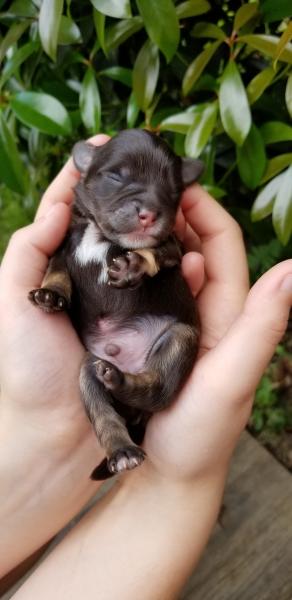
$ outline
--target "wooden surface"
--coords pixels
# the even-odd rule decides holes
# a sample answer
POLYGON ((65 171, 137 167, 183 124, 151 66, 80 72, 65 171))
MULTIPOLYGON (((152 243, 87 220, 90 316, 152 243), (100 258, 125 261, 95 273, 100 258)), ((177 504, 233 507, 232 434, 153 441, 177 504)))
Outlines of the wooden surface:
MULTIPOLYGON (((292 600, 292 479, 290 474, 262 447, 248 434, 244 432, 233 461, 224 500, 225 509, 201 561, 179 600, 292 600)), ((1 600, 10 600, 20 583, 1 596, 1 600)), ((51 548, 63 537, 64 533, 60 533, 54 541, 51 548)), ((74 526, 77 519, 69 526, 74 526)))
POLYGON ((292 600, 292 478, 288 471, 275 460, 270 453, 257 443, 249 434, 244 433, 235 455, 224 499, 225 510, 201 561, 181 596, 181 600, 292 600))

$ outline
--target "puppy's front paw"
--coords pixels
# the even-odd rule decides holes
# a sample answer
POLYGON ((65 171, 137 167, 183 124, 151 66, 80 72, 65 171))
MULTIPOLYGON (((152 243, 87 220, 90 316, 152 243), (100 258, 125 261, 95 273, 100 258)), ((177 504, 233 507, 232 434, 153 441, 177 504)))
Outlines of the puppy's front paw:
POLYGON ((122 472, 126 470, 131 470, 135 468, 141 464, 144 460, 146 455, 144 451, 139 447, 133 445, 123 448, 121 448, 115 451, 108 460, 108 468, 111 473, 118 473, 122 472))
POLYGON ((128 251, 125 255, 122 255, 113 259, 112 263, 108 269, 109 285, 118 288, 123 288, 136 287, 141 282, 145 272, 145 259, 138 254, 132 251, 128 251))
POLYGON ((54 291, 47 288, 39 288, 41 289, 36 289, 29 292, 28 297, 31 302, 41 308, 46 312, 58 312, 66 310, 67 306, 67 300, 57 292, 54 291))

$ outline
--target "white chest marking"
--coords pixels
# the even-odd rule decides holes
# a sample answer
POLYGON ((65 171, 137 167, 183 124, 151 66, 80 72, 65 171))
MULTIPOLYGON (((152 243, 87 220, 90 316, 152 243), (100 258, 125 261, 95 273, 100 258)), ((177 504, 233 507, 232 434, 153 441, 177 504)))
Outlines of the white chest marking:
POLYGON ((93 223, 90 223, 87 227, 84 233, 81 241, 75 251, 75 259, 80 266, 84 266, 92 262, 99 264, 101 268, 98 279, 99 283, 105 283, 107 280, 107 268, 106 257, 111 243, 104 241, 99 241, 99 231, 93 223))

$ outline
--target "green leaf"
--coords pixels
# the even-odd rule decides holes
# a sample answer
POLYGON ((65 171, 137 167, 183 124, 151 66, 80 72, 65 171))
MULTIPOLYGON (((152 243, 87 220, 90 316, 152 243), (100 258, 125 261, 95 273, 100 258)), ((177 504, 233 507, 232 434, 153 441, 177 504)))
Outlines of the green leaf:
POLYGON ((272 213, 273 206, 275 198, 280 187, 283 177, 283 172, 281 174, 271 180, 260 192, 256 198, 252 207, 251 214, 251 218, 253 222, 261 220, 272 213))
POLYGON ((178 113, 170 116, 166 118, 161 122, 159 127, 160 131, 169 131, 183 134, 187 133, 194 120, 194 114, 190 112, 185 111, 185 112, 178 113))
POLYGON ((7 60, 2 71, 2 75, 0 79, 0 87, 2 87, 10 78, 17 70, 22 63, 27 60, 29 56, 38 50, 39 46, 39 42, 37 41, 35 42, 29 42, 20 47, 12 56, 12 57, 7 60))
POLYGON ((14 23, 8 30, 6 34, 2 40, 0 44, 0 61, 1 63, 7 51, 14 43, 16 43, 21 36, 28 27, 31 21, 27 20, 20 23, 14 23))
POLYGON ((259 185, 265 169, 266 163, 265 147, 260 133, 256 126, 252 125, 248 134, 242 146, 237 146, 236 151, 238 168, 241 179, 246 186, 251 189, 255 189, 259 185))
POLYGON ((233 28, 236 31, 238 31, 249 21, 258 13, 258 6, 257 2, 252 4, 245 4, 240 7, 237 11, 235 16, 233 28))
POLYGON ((0 179, 12 190, 22 194, 26 193, 28 185, 28 180, 23 162, 20 157, 16 143, 15 138, 10 131, 6 123, 2 112, 0 115, 0 179))
POLYGON ((58 44, 63 45, 68 45, 82 42, 81 34, 80 30, 74 21, 70 18, 66 16, 62 15, 61 17, 58 38, 58 44))
POLYGON ((179 42, 180 37, 179 24, 174 5, 172 0, 137 0, 138 9, 144 23, 145 28, 152 42, 158 46, 165 56, 167 61, 169 62, 175 53, 179 42))
POLYGON ((285 99, 288 112, 291 118, 292 118, 292 74, 288 77, 287 81, 285 93, 285 99))
POLYGON ((100 130, 101 110, 101 104, 99 91, 95 75, 93 70, 89 68, 86 73, 82 82, 82 86, 80 96, 80 108, 82 120, 85 126, 91 133, 95 134, 100 130))
POLYGON ((39 17, 39 34, 43 48, 52 60, 56 61, 56 55, 59 32, 63 7, 63 0, 43 0, 41 6, 39 17))
POLYGON ((281 55, 284 49, 292 37, 292 21, 290 21, 290 22, 285 30, 282 35, 280 39, 276 48, 274 66, 275 66, 281 55))
POLYGON ((227 192, 224 189, 217 186, 206 184, 202 184, 202 186, 211 196, 217 200, 219 200, 226 195, 227 192))
POLYGON ((52 135, 69 135, 72 129, 70 119, 66 109, 56 98, 47 94, 32 92, 19 92, 11 99, 11 107, 18 119, 26 125, 30 127, 35 127, 40 131, 52 135))
POLYGON ((277 235, 282 244, 285 246, 288 242, 292 233, 292 164, 287 170, 284 175, 273 206, 273 225, 277 235))
MULTIPOLYGON (((238 36, 238 42, 244 42, 248 44, 248 45, 264 54, 273 58, 275 57, 275 53, 280 39, 276 36, 260 34, 247 34, 249 35, 238 36)), ((279 60, 287 63, 292 64, 292 44, 288 43, 285 48, 282 52, 279 60)))
POLYGON ((106 47, 108 51, 112 50, 126 41, 130 37, 137 32, 143 27, 143 22, 140 16, 136 16, 131 19, 127 19, 119 21, 114 25, 106 30, 105 35, 106 43, 106 47))
POLYGON ((37 9, 36 7, 31 0, 14 0, 16 1, 12 2, 5 14, 5 16, 24 17, 35 17, 37 14, 37 9))
POLYGON ((114 66, 103 70, 99 72, 99 75, 103 75, 108 77, 116 81, 118 81, 131 88, 132 86, 132 70, 124 67, 114 66))
POLYGON ((90 0, 95 9, 108 16, 120 19, 127 18, 131 18, 131 8, 129 0, 90 0))
POLYGON ((227 37, 223 30, 216 25, 211 23, 205 22, 198 22, 194 27, 191 32, 191 36, 198 38, 212 38, 224 41, 227 37))
POLYGON ((141 109, 145 112, 148 107, 151 103, 155 92, 159 73, 159 54, 157 46, 153 44, 150 40, 147 40, 140 50, 135 62, 133 70, 133 90, 137 104, 141 109))
POLYGON ((292 161, 292 153, 286 153, 277 156, 268 161, 264 175, 262 179, 261 183, 264 183, 269 180, 290 165, 292 161))
POLYGON ((215 126, 217 117, 218 107, 217 101, 213 103, 205 105, 202 112, 193 114, 193 122, 187 134, 185 142, 185 149, 186 155, 195 158, 199 157, 208 141, 215 126))
POLYGON ((276 74, 276 72, 273 68, 269 66, 257 74, 249 83, 246 89, 250 105, 258 100, 265 90, 272 82, 276 74))
POLYGON ((292 127, 284 123, 277 121, 266 122, 260 129, 265 144, 271 144, 279 142, 292 141, 292 127))
POLYGON ((226 132, 229 136, 237 145, 241 146, 248 135, 251 125, 251 115, 245 89, 236 65, 234 61, 230 61, 227 65, 224 71, 219 92, 219 99, 220 113, 223 126, 226 132))
POLYGON ((190 91, 202 73, 221 43, 221 41, 216 41, 197 56, 193 62, 189 66, 185 74, 183 79, 182 86, 183 95, 187 95, 190 91))
POLYGON ((103 14, 99 11, 95 9, 93 11, 93 16, 95 28, 100 46, 106 56, 107 52, 105 42, 105 15, 103 14))
POLYGON ((127 126, 128 128, 132 128, 134 127, 137 120, 140 109, 139 110, 139 105, 138 107, 133 91, 130 96, 128 101, 126 118, 127 120, 127 126))
POLYGON ((176 6, 176 12, 178 19, 182 19, 191 17, 206 13, 211 9, 210 3, 206 0, 187 0, 181 3, 176 6))
POLYGON ((261 11, 263 15, 264 22, 271 22, 281 20, 286 17, 291 16, 291 0, 263 0, 261 3, 261 11))

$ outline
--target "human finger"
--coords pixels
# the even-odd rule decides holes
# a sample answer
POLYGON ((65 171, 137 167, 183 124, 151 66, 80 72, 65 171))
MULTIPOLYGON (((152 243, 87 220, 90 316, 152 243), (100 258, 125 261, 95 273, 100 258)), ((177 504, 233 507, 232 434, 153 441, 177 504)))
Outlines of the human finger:
POLYGON ((262 375, 285 331, 292 303, 292 260, 288 260, 277 265, 261 277, 251 290, 249 294, 242 312, 225 336, 213 350, 204 357, 204 368, 216 374, 216 390, 225 389, 225 396, 233 402, 239 399, 247 399, 253 394, 262 375))
POLYGON ((39 219, 32 224, 16 231, 13 235, 10 241, 2 262, 0 272, 0 294, 13 298, 18 293, 25 298, 25 292, 41 285, 47 266, 49 257, 55 252, 64 237, 70 221, 70 208, 65 204, 61 202, 52 206, 46 216, 39 219))
POLYGON ((183 256, 182 263, 182 273, 188 284, 193 296, 196 297, 201 289, 204 283, 204 258, 200 253, 196 252, 189 252, 183 256))
MULTIPOLYGON (((73 189, 78 182, 81 175, 74 165, 72 157, 69 158, 69 159, 56 177, 47 189, 43 196, 36 214, 36 219, 44 216, 51 206, 59 202, 62 202, 69 205, 71 204, 74 196, 73 189)), ((103 134, 99 134, 87 140, 92 144, 98 146, 102 145, 107 142, 110 138, 109 136, 103 134)))
POLYGON ((205 261, 206 284, 198 299, 198 304, 202 319, 202 343, 205 348, 213 347, 224 334, 242 308, 249 286, 248 270, 244 245, 240 228, 234 219, 199 185, 195 184, 185 191, 181 203, 183 213, 189 225, 200 236, 201 248, 205 261))

